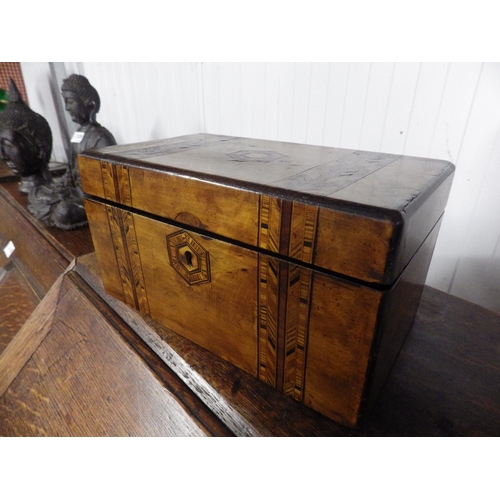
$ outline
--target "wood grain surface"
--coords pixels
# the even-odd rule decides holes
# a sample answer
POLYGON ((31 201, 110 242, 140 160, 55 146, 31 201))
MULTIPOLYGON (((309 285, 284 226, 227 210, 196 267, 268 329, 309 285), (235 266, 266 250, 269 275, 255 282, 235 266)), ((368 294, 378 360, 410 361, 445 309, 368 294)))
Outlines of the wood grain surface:
POLYGON ((328 270, 369 282, 389 284, 395 280, 440 217, 447 199, 454 167, 450 162, 393 155, 251 139, 200 134, 135 145, 114 146, 79 156, 84 191, 89 195, 175 221, 180 214, 188 214, 200 222, 197 226, 210 233, 311 263, 328 270), (426 202, 436 191, 436 202, 426 202), (410 232, 404 229, 407 225, 413 226, 410 232))
POLYGON ((40 302, 34 312, 13 339, 7 346, 0 356, 0 397, 3 396, 30 358, 34 354, 49 332, 53 323, 55 308, 59 299, 60 289, 63 278, 61 275, 47 294, 44 301, 40 302))
POLYGON ((39 299, 30 286, 25 278, 15 266, 11 265, 4 269, 5 274, 0 281, 0 355, 21 328, 39 303, 39 299))
POLYGON ((0 434, 6 436, 177 436, 230 435, 229 431, 169 369, 138 339, 131 339, 123 323, 116 315, 100 304, 100 300, 81 278, 68 271, 58 282, 0 358, 0 434))
POLYGON ((423 292, 417 317, 367 424, 364 431, 368 436, 500 436, 500 335, 500 315, 471 303, 426 286, 423 292))
POLYGON ((240 369, 150 318, 140 314, 104 291, 95 254, 91 254, 78 259, 75 269, 96 292, 151 349, 157 354, 234 434, 240 436, 328 436, 347 435, 352 432, 289 397, 284 395, 240 369))

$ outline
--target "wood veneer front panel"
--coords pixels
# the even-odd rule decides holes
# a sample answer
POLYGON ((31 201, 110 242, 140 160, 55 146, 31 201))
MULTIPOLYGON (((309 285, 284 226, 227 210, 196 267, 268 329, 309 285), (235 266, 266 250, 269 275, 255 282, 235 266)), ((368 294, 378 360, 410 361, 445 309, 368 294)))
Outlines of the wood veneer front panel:
POLYGON ((170 329, 142 314, 106 293, 103 287, 95 254, 93 253, 78 259, 75 269, 92 288, 124 321, 191 389, 208 407, 221 420, 238 436, 332 436, 350 434, 350 432, 323 416, 277 391, 267 384, 261 383, 253 376, 243 371, 170 329))
POLYGON ((388 219, 375 219, 327 209, 321 208, 319 210, 316 249, 314 262, 317 266, 343 274, 349 277, 356 278, 370 282, 384 282, 391 244, 396 232, 396 226, 394 222, 388 219))
POLYGON ((87 212, 92 224, 92 231, 103 281, 110 294, 250 373, 257 375, 257 278, 258 256, 255 252, 192 232, 180 231, 178 227, 93 201, 86 201, 87 212), (192 271, 199 263, 202 268, 199 279, 192 271), (185 251, 191 252, 191 267, 185 259, 185 251))
POLYGON ((99 262, 107 260, 112 272, 103 274, 104 285, 113 287, 121 281, 121 292, 113 288, 113 294, 124 302, 293 398, 340 422, 353 426, 357 423, 381 297, 380 292, 272 256, 263 254, 136 214, 93 201, 87 201, 89 218, 98 213, 100 231, 93 231, 93 236, 103 240, 95 243, 97 250, 111 244, 104 256, 98 254, 99 262), (191 252, 191 267, 186 260, 186 252, 191 252), (111 262, 118 262, 118 273, 112 266, 111 262))
POLYGON ((357 425, 359 416, 362 393, 365 385, 367 369, 376 328, 380 302, 382 298, 382 293, 363 286, 359 286, 333 279, 320 273, 315 273, 312 291, 312 304, 307 352, 307 364, 305 376, 305 391, 304 400, 305 404, 339 422, 352 426, 357 425))
POLYGON ((80 156, 79 161, 83 186, 85 193, 126 206, 151 213, 172 220, 177 220, 208 231, 223 236, 252 245, 257 247, 259 208, 259 195, 250 191, 232 188, 170 173, 129 167, 118 164, 106 162, 80 156))
MULTIPOLYGON (((255 252, 213 239, 205 238, 194 232, 179 231, 177 227, 140 216, 133 216, 148 303, 151 317, 252 374, 256 375, 257 367, 257 270, 258 260, 255 252), (209 267, 202 282, 188 284, 186 280, 170 262, 176 255, 169 255, 168 245, 171 240, 170 253, 174 252, 171 245, 180 245, 178 257, 180 262, 187 247, 169 238, 175 238, 187 234, 191 239, 188 243, 194 258, 202 259, 202 255, 194 256, 194 249, 201 253, 200 246, 205 252, 209 267)), ((181 273, 188 263, 178 262, 181 273)))

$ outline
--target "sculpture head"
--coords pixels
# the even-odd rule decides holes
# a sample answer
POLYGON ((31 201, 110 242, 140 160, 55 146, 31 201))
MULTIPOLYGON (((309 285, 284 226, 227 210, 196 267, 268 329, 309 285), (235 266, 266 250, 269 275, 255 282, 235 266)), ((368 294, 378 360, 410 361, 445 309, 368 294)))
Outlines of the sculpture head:
POLYGON ((65 108, 71 116, 73 121, 81 125, 92 124, 97 124, 96 115, 100 108, 100 98, 95 88, 90 83, 87 78, 81 75, 74 74, 64 80, 61 88, 61 92, 65 102, 65 108))
POLYGON ((15 83, 11 78, 10 83, 8 104, 0 114, 0 156, 14 172, 24 178, 31 177, 38 178, 36 185, 47 182, 51 179, 48 167, 52 149, 52 134, 48 123, 43 117, 32 110, 23 102, 15 83))

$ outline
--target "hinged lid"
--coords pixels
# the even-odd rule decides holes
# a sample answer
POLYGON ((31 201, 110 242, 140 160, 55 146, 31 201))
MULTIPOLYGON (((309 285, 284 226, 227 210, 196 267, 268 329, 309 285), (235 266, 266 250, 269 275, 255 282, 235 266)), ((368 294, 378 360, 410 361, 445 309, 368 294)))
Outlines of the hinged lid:
POLYGON ((450 162, 397 155, 216 135, 199 134, 169 139, 109 147, 84 153, 78 158, 84 192, 88 195, 160 217, 178 221, 194 228, 356 279, 383 285, 391 284, 410 260, 443 213, 451 185, 454 167, 450 162))

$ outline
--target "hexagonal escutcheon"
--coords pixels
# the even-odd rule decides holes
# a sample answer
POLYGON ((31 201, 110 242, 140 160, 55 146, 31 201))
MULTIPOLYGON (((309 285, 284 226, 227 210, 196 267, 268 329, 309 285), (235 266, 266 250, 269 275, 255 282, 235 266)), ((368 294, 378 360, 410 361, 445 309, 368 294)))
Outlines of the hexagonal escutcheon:
POLYGON ((180 231, 166 236, 166 238, 170 264, 179 275, 190 285, 210 282, 211 278, 210 273, 210 264, 209 253, 185 231, 180 231))

